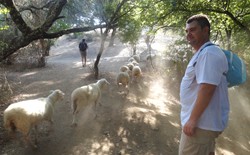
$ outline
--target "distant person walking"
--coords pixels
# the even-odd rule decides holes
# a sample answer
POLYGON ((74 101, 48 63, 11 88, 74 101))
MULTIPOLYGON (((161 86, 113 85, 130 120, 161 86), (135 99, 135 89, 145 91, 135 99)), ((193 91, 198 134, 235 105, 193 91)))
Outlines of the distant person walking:
POLYGON ((85 43, 85 39, 81 39, 83 40, 79 43, 79 48, 81 56, 82 64, 83 67, 87 66, 86 65, 86 59, 88 46, 86 42, 85 43), (83 60, 84 58, 84 62, 83 64, 83 60))

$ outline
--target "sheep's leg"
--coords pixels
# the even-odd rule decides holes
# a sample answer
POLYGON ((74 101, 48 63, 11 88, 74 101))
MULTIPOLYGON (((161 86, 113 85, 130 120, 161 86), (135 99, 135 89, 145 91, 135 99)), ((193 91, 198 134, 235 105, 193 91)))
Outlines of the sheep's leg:
POLYGON ((121 91, 120 88, 119 82, 118 84, 117 82, 117 86, 119 93, 121 91))
POLYGON ((126 85, 124 86, 125 90, 124 97, 126 97, 129 93, 129 85, 126 85))
POLYGON ((38 129, 36 128, 38 128, 36 124, 34 127, 34 134, 35 140, 34 138, 35 143, 33 144, 37 145, 38 141, 37 143, 38 131, 38 129))
POLYGON ((95 109, 96 111, 96 107, 98 103, 97 99, 95 102, 95 109))
POLYGON ((100 104, 101 105, 100 101, 100 97, 98 97, 98 98, 95 102, 95 110, 94 111, 95 115, 94 119, 97 118, 97 114, 96 112, 97 106, 96 108, 97 104, 100 104))
POLYGON ((95 109, 96 111, 96 107, 98 103, 101 107, 100 98, 101 100, 101 91, 100 93, 99 91, 98 96, 95 102, 95 109))
POLYGON ((118 90, 121 94, 123 90, 123 88, 122 90, 123 84, 117 83, 118 90))
POLYGON ((95 111, 98 103, 101 107, 103 105, 101 103, 98 99, 95 103, 95 111))
POLYGON ((5 128, 8 128, 8 136, 13 139, 16 139, 16 133, 15 135, 16 127, 14 123, 10 121, 8 124, 9 125, 5 128))
POLYGON ((50 131, 52 127, 52 126, 54 123, 53 119, 51 119, 49 120, 50 126, 50 131))
POLYGON ((75 115, 77 114, 73 114, 73 120, 71 126, 72 127, 76 127, 77 125, 76 120, 75 116, 76 117, 75 115))
POLYGON ((25 133, 24 140, 26 143, 26 145, 29 144, 35 149, 37 148, 37 145, 34 143, 32 141, 30 137, 30 135, 28 132, 26 135, 25 133))
POLYGON ((12 139, 16 139, 16 133, 14 131, 10 130, 8 132, 8 136, 12 139))
POLYGON ((76 127, 77 125, 76 118, 77 112, 78 114, 78 109, 76 108, 78 108, 77 104, 77 100, 73 100, 72 106, 73 114, 73 120, 71 126, 72 127, 76 127))
POLYGON ((139 76, 136 76, 135 80, 137 84, 139 81, 139 76))
POLYGON ((48 123, 48 127, 46 132, 48 132, 45 134, 49 134, 49 132, 53 131, 52 124, 53 126, 54 122, 52 118, 47 118, 46 120, 48 123))
POLYGON ((127 87, 127 90, 126 97, 129 93, 129 89, 127 87))
POLYGON ((50 124, 51 125, 55 124, 54 123, 53 119, 49 119, 51 120, 48 120, 50 124))
POLYGON ((94 116, 95 114, 94 119, 97 118, 96 109, 97 103, 98 105, 98 100, 95 101, 94 112, 94 116))
POLYGON ((37 149, 38 148, 36 143, 33 143, 30 137, 28 137, 28 140, 31 145, 34 149, 37 149))
POLYGON ((78 113, 78 111, 74 111, 73 116, 73 120, 71 126, 72 127, 76 127, 77 125, 76 116, 78 113))
POLYGON ((137 83, 138 81, 137 80, 137 76, 134 77, 134 82, 137 83))

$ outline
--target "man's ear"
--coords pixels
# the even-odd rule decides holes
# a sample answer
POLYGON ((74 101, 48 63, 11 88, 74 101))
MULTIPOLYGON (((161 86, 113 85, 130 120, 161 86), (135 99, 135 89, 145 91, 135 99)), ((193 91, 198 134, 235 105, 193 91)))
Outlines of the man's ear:
POLYGON ((207 33, 208 35, 209 33, 209 27, 207 26, 203 28, 203 31, 207 33))

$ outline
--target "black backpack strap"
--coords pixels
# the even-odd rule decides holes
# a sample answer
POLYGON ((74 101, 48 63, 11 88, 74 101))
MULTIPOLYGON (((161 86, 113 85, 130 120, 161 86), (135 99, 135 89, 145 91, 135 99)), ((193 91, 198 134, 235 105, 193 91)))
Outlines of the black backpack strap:
POLYGON ((197 60, 193 65, 194 68, 195 66, 197 62, 197 60))

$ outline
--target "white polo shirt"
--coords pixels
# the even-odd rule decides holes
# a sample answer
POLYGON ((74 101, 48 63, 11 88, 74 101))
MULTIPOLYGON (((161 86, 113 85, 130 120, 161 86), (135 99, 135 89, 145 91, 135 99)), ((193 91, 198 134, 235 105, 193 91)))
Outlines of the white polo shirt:
POLYGON ((211 44, 211 42, 207 42, 194 54, 187 67, 183 78, 180 87, 180 91, 181 113, 181 123, 183 127, 190 117, 190 116, 194 106, 197 96, 200 84, 205 83, 216 85, 217 87, 211 100, 208 106, 203 113, 200 118, 198 122, 197 127, 207 130, 218 131, 223 131, 227 125, 228 121, 229 107, 228 91, 226 77, 223 73, 227 72, 228 68, 227 59, 224 53, 219 47, 214 45, 205 47, 206 45, 211 44), (196 63, 194 67, 195 61, 196 63))

